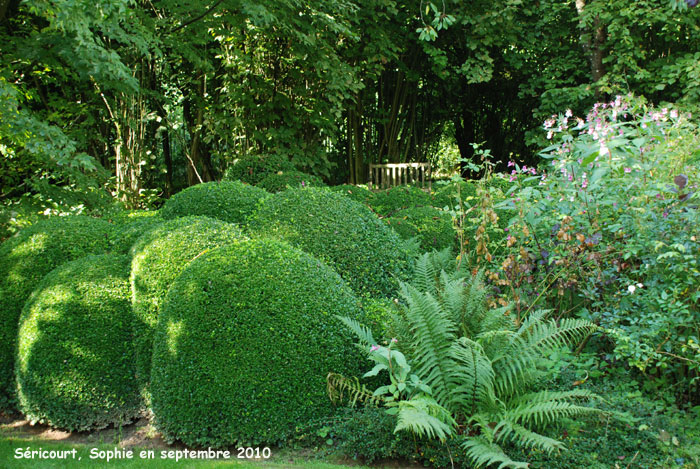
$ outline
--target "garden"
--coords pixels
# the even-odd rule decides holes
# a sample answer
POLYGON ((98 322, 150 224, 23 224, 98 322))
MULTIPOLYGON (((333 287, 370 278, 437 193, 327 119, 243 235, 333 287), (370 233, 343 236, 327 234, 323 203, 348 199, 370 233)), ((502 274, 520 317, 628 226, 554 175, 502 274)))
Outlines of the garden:
POLYGON ((475 4, 378 1, 240 4, 227 0, 191 7, 172 2, 0 1, 0 232, 0 467, 180 467, 689 468, 700 468, 700 14, 696 1, 656 1, 610 9, 598 1, 475 4), (372 164, 429 163, 430 180, 372 181, 372 164))

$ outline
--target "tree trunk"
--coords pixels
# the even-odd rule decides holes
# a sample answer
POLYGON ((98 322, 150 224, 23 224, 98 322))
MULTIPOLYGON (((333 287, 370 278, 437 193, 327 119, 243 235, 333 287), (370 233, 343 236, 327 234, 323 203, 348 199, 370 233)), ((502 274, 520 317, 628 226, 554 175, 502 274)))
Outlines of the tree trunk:
POLYGON ((580 31, 580 38, 584 52, 589 60, 591 71, 591 78, 595 88, 595 97, 598 102, 601 98, 601 93, 599 88, 596 84, 605 74, 605 70, 603 62, 603 49, 606 37, 605 27, 601 24, 599 16, 594 17, 591 27, 586 24, 585 11, 587 5, 585 0, 576 0, 575 5, 579 17, 580 31))

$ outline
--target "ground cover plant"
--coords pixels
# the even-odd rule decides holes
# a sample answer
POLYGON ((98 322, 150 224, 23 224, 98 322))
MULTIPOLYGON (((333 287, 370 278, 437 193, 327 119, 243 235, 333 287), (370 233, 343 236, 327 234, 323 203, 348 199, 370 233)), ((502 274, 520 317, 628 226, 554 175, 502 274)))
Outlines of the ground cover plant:
POLYGON ((446 248, 454 248, 456 244, 456 236, 451 215, 433 207, 426 206, 403 209, 397 212, 392 216, 384 220, 404 239, 418 238, 420 244, 420 249, 424 252, 446 248))
POLYGON ((134 352, 131 341, 133 322, 128 278, 129 260, 127 256, 108 254, 99 256, 87 256, 62 265, 43 278, 25 305, 19 323, 16 369, 19 408, 29 420, 72 431, 82 431, 105 427, 111 424, 123 425, 136 417, 142 406, 135 377, 134 352))
POLYGON ((153 409, 157 427, 170 440, 179 440, 191 446, 251 446, 276 443, 292 435, 296 427, 312 419, 329 415, 333 409, 325 394, 325 378, 328 372, 339 367, 346 371, 358 370, 361 358, 340 326, 338 315, 361 319, 358 299, 337 274, 319 260, 282 242, 271 240, 250 240, 213 250, 192 261, 171 287, 165 300, 154 344, 152 379, 153 409))

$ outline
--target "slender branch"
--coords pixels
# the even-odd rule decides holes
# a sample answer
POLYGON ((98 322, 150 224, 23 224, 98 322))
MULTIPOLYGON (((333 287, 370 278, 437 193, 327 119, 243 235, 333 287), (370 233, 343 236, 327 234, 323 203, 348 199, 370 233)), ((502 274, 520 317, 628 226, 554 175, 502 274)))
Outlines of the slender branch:
POLYGON ((224 1, 222 0, 218 0, 204 12, 198 16, 186 22, 175 28, 170 31, 171 34, 176 32, 200 20, 210 13, 218 6, 224 1))

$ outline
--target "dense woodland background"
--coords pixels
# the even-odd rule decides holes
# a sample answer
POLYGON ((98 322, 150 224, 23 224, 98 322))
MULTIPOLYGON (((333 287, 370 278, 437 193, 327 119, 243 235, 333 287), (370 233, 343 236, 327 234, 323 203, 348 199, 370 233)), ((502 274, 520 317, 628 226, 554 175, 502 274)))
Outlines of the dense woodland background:
POLYGON ((422 2, 397 0, 334 1, 267 0, 263 1, 213 0, 209 2, 158 0, 0 0, 0 201, 11 212, 21 198, 40 211, 89 210, 114 195, 133 208, 154 204, 189 185, 220 179, 226 168, 243 155, 272 153, 286 156, 301 170, 321 176, 329 183, 365 183, 369 162, 431 161, 440 166, 474 156, 473 142, 489 149, 503 169, 510 159, 536 165, 535 149, 545 138, 540 122, 567 107, 579 114, 601 99, 631 92, 658 104, 668 101, 691 107, 700 102, 700 11, 694 0, 609 0, 529 1, 515 0, 422 2))

